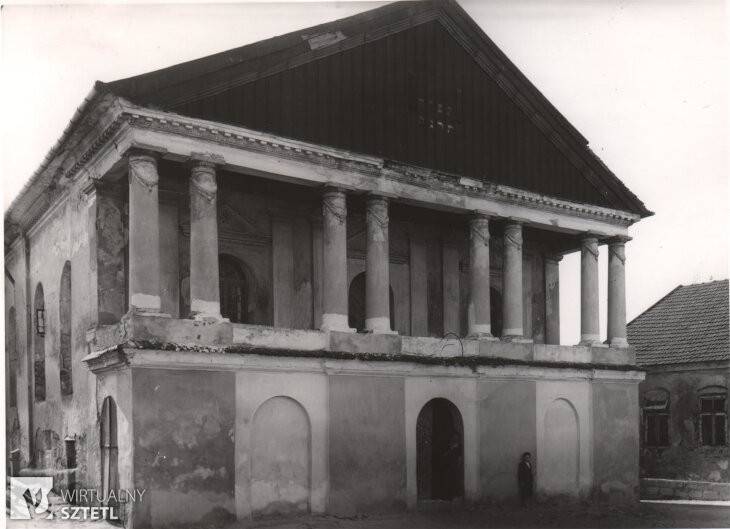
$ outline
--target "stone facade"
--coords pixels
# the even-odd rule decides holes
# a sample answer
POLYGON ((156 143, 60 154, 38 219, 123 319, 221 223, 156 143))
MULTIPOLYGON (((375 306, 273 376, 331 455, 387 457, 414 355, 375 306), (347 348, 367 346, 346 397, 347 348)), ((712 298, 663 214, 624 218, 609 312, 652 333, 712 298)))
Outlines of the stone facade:
MULTIPOLYGON (((73 157, 55 151, 6 215, 6 322, 13 322, 15 341, 10 367, 17 396, 9 411, 12 449, 24 472, 73 473, 79 487, 146 489, 145 501, 125 506, 129 526, 149 527, 312 512, 346 514, 414 508, 435 501, 478 501, 516 496, 516 466, 523 451, 534 454, 537 493, 543 497, 574 497, 634 501, 638 493, 638 384, 644 378, 626 341, 623 245, 630 225, 648 212, 612 175, 605 176, 625 207, 612 207, 474 179, 377 157, 134 104, 106 89, 93 93, 60 143, 72 145, 73 157), (559 345, 559 262, 562 254, 581 250, 581 345, 559 345), (599 343, 598 255, 602 245, 610 246, 608 343, 599 343)), ((580 161, 592 156, 560 127, 550 136, 588 179, 599 177, 580 161)), ((444 18, 455 4, 447 2, 430 15, 444 18)))

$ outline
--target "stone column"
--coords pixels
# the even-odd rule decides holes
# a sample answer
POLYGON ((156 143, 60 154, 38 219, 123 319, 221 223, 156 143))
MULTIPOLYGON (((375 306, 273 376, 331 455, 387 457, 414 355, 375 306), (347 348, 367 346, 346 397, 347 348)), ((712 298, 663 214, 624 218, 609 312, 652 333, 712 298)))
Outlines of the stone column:
POLYGON ((161 314, 160 277, 159 208, 157 159, 155 153, 139 150, 132 150, 128 157, 129 170, 128 174, 129 186, 129 309, 134 312, 145 314, 161 314))
POLYGON ((220 305, 217 196, 216 170, 213 163, 198 161, 192 166, 190 181, 190 285, 191 315, 196 319, 221 319, 220 305))
POLYGON ((390 321, 389 294, 390 285, 389 278, 389 270, 388 203, 385 197, 370 195, 367 200, 367 212, 366 216, 367 232, 366 281, 366 329, 375 333, 391 333, 390 321))
POLYGON ((609 345, 613 347, 628 347, 626 323, 625 280, 625 243, 629 238, 617 238, 609 241, 608 278, 608 315, 607 324, 609 345))
POLYGON ((562 255, 545 255, 544 260, 545 294, 545 340, 546 344, 560 344, 560 310, 559 287, 559 264, 562 259, 562 255))
POLYGON ((490 277, 489 230, 489 221, 487 217, 478 214, 470 220, 470 293, 468 309, 468 335, 474 337, 491 337, 490 277))
POLYGON ((511 221, 506 224, 504 234, 503 295, 503 338, 523 338, 523 284, 522 269, 523 265, 522 248, 523 244, 522 231, 522 225, 511 221))
POLYGON ((588 234, 581 241, 581 345, 600 345, 599 312, 598 264, 599 249, 597 237, 588 234))
POLYGON ((347 268, 347 216, 346 195, 344 191, 336 188, 327 188, 324 193, 322 207, 323 229, 323 312, 321 330, 328 331, 355 332, 348 326, 348 291, 347 268))

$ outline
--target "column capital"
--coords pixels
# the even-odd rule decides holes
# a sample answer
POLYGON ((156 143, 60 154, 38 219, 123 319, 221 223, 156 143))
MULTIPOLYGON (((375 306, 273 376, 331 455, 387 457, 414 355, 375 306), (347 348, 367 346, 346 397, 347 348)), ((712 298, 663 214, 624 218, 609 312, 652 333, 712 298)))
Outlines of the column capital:
POLYGON ((332 194, 333 195, 342 195, 346 196, 348 191, 344 188, 333 184, 328 184, 323 185, 322 191, 322 195, 325 196, 332 194))
POLYGON ((131 186, 135 182, 140 185, 149 192, 158 187, 159 180, 158 167, 158 158, 157 154, 151 151, 136 149, 131 149, 127 152, 129 169, 129 182, 131 186))
POLYGON ((505 225, 504 236, 504 241, 505 245, 513 245, 521 250, 523 242, 522 223, 509 222, 505 225))
POLYGON ((586 235, 581 238, 581 254, 590 253, 597 261, 599 256, 598 243, 598 239, 595 235, 591 234, 590 235, 586 235))
POLYGON ((371 192, 366 195, 368 204, 373 203, 381 203, 388 204, 390 200, 387 196, 373 192, 371 192))
POLYGON ((209 165, 215 167, 220 166, 225 164, 225 158, 220 155, 210 153, 206 153, 192 152, 187 162, 192 165, 209 165))
POLYGON ((480 219, 487 220, 487 221, 494 217, 493 216, 493 215, 479 211, 475 210, 471 212, 469 216, 470 220, 475 220, 480 219))
POLYGON ((218 167, 217 163, 207 160, 200 160, 192 159, 188 161, 188 165, 192 174, 203 173, 215 175, 218 167))
POLYGON ((564 256, 561 254, 544 254, 543 259, 547 262, 551 262, 557 264, 562 260, 564 256))
POLYGON ((485 216, 475 215, 470 217, 469 224, 470 240, 481 243, 488 246, 490 238, 489 225, 489 218, 485 216))
POLYGON ((346 224, 347 214, 346 194, 343 189, 327 186, 324 190, 322 196, 322 216, 326 219, 333 219, 341 225, 346 224))
POLYGON ((633 237, 627 236, 614 236, 607 241, 610 247, 611 246, 622 246, 631 241, 633 237))
POLYGON ((155 150, 138 146, 133 146, 127 150, 125 154, 129 162, 144 162, 157 164, 159 159, 163 153, 155 150))

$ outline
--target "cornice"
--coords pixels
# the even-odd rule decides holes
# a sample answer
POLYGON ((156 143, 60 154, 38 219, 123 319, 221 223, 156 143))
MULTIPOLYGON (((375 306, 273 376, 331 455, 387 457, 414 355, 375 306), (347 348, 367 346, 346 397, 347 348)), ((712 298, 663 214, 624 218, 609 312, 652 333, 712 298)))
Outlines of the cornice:
POLYGON ((272 154, 278 157, 311 163, 322 166, 346 170, 376 177, 382 177, 432 190, 446 190, 468 196, 494 200, 507 204, 515 204, 583 218, 595 219, 622 226, 628 226, 640 220, 640 215, 619 210, 555 198, 507 186, 466 179, 461 176, 353 153, 348 151, 289 139, 248 129, 156 111, 139 108, 125 111, 126 120, 131 126, 200 139, 255 152, 272 154))

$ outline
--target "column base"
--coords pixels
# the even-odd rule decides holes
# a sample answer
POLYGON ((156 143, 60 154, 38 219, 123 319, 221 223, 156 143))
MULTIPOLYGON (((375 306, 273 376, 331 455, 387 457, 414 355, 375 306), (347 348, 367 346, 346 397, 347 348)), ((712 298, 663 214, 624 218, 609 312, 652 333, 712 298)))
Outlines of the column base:
POLYGON ((355 333, 356 329, 349 327, 348 319, 348 315, 331 313, 322 315, 322 323, 319 329, 324 332, 332 332, 355 333))
POLYGON ((595 347, 602 347, 606 346, 600 339, 600 335, 582 335, 580 341, 578 345, 582 346, 595 347))
POLYGON ((390 328, 390 317, 378 317, 374 318, 367 318, 365 322, 366 331, 376 334, 387 334, 396 335, 399 333, 390 328))
POLYGON ((466 336, 466 339, 484 341, 499 341, 499 337, 494 337, 491 333, 487 332, 472 332, 466 336))
POLYGON ((499 338, 502 341, 512 343, 516 343, 529 344, 534 343, 534 340, 530 338, 526 338, 521 335, 505 335, 499 338))
POLYGON ((212 323, 226 323, 231 321, 227 318, 225 318, 220 314, 198 313, 194 314, 191 314, 190 319, 201 322, 212 323))
POLYGON ((147 317, 172 318, 171 314, 163 313, 158 309, 139 307, 131 306, 126 315, 142 316, 147 317))
POLYGON ((615 348, 628 348, 629 344, 626 338, 611 338, 609 342, 610 343, 610 347, 615 348))

